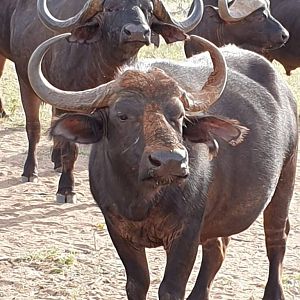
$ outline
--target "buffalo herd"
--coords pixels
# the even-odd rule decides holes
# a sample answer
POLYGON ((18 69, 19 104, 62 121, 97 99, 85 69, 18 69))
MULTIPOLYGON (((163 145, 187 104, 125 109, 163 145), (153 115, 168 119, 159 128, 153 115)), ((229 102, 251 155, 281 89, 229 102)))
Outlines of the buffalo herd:
POLYGON ((6 57, 15 63, 26 120, 26 129, 29 143, 28 152, 22 176, 24 181, 33 181, 37 179, 36 147, 40 136, 39 108, 42 101, 53 105, 53 118, 50 130, 54 143, 52 158, 55 169, 62 171, 57 192, 57 202, 75 202, 73 170, 78 151, 76 143, 91 145, 89 164, 89 176, 91 192, 105 219, 108 231, 126 271, 126 292, 129 300, 146 300, 150 279, 145 248, 163 246, 166 252, 167 261, 158 292, 159 300, 208 300, 213 279, 222 265, 231 235, 247 229, 263 211, 266 250, 269 263, 269 275, 263 296, 264 300, 285 300, 282 284, 282 265, 290 228, 288 214, 295 181, 298 136, 296 100, 285 82, 266 58, 280 60, 288 73, 297 66, 297 61, 290 62, 286 54, 297 41, 294 32, 296 21, 289 27, 289 20, 282 12, 294 1, 240 0, 230 1, 194 0, 187 17, 181 21, 174 19, 161 0, 82 0, 78 1, 38 0, 1 0, 0 22, 7 25, 0 28, 0 65, 2 71, 6 57), (140 48, 151 43, 158 46, 161 37, 168 43, 179 41, 185 42, 186 60, 176 61, 165 59, 136 59, 140 48), (190 294, 185 296, 186 285, 195 261, 199 244, 202 248, 202 260, 198 277, 190 294))

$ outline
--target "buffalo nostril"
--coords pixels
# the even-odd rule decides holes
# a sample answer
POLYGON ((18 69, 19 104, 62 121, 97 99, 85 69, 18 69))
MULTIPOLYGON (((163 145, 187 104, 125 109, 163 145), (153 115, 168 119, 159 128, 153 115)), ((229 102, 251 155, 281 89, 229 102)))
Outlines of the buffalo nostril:
POLYGON ((148 156, 150 162, 152 162, 150 163, 156 167, 160 167, 161 165, 161 163, 158 159, 154 158, 150 155, 149 154, 149 158, 148 156))

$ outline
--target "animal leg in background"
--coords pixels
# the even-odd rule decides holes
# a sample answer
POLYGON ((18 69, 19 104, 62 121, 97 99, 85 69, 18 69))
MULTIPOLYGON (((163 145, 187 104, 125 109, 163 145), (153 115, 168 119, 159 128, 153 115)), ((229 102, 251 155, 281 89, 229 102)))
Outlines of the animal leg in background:
MULTIPOLYGON (((4 66, 6 58, 0 55, 0 79, 3 73, 4 66)), ((0 99, 0 118, 6 117, 8 116, 4 110, 1 98, 0 99)))
POLYGON ((206 241, 202 246, 202 258, 201 267, 195 284, 193 289, 191 293, 187 299, 190 300, 209 300, 209 294, 212 282, 216 274, 220 268, 225 258, 226 249, 229 243, 230 239, 229 237, 223 237, 221 238, 217 238, 206 241))
POLYGON ((38 177, 37 162, 36 151, 37 145, 40 139, 40 131, 39 110, 41 102, 40 100, 29 86, 29 84, 24 82, 22 78, 18 77, 19 80, 21 95, 22 102, 25 113, 26 119, 26 129, 28 141, 28 152, 26 160, 24 166, 22 177, 22 182, 31 182, 36 181, 38 177))
POLYGON ((76 160, 78 156, 78 146, 74 143, 65 141, 60 144, 61 149, 61 153, 62 171, 59 182, 57 194, 56 193, 57 202, 62 203, 76 203, 76 195, 74 191, 74 178, 73 174, 74 166, 76 160))
MULTIPOLYGON (((56 196, 57 202, 62 203, 76 203, 76 195, 74 191, 74 177, 73 173, 75 162, 78 156, 78 146, 74 143, 73 143, 54 137, 53 140, 53 148, 52 152, 51 159, 54 164, 54 170, 62 173, 59 181, 58 190, 56 196)), ((52 120, 56 117, 67 112, 54 108, 52 108, 52 120)))
POLYGON ((263 299, 266 300, 281 300, 285 299, 284 297, 282 285, 282 263, 285 253, 286 247, 286 243, 290 228, 288 217, 288 212, 290 201, 286 201, 287 198, 292 198, 295 174, 295 167, 297 159, 295 153, 284 166, 274 194, 271 201, 264 212, 264 225, 267 253, 269 261, 269 275, 263 299))

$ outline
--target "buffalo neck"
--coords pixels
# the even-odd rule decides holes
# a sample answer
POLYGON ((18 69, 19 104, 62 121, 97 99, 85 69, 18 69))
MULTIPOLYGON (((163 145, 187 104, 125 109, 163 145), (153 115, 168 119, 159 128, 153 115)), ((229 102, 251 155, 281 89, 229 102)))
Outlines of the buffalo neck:
POLYGON ((50 61, 46 56, 46 61, 44 65, 45 75, 50 82, 59 88, 67 90, 81 90, 95 87, 96 86, 111 81, 118 72, 119 68, 135 59, 135 57, 129 59, 125 59, 120 55, 113 54, 111 50, 106 47, 100 42, 89 44, 83 44, 69 43, 65 42, 61 45, 59 45, 52 50, 50 56, 50 61))

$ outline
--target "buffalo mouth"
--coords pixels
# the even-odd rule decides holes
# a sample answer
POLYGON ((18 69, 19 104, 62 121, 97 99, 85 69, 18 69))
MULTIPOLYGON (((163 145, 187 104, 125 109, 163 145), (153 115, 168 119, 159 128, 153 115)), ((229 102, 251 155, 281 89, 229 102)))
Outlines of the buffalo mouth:
POLYGON ((147 181, 149 185, 154 189, 159 187, 163 187, 173 185, 179 185, 183 184, 188 175, 184 176, 186 177, 171 176, 165 177, 160 177, 148 179, 143 182, 147 181))
POLYGON ((263 50, 268 51, 275 50, 285 46, 286 43, 278 43, 276 44, 270 45, 264 48, 263 50))
POLYGON ((145 45, 148 46, 151 44, 151 41, 146 39, 145 40, 135 39, 131 39, 129 40, 123 40, 122 39, 121 44, 126 45, 132 45, 134 47, 141 47, 145 45))
POLYGON ((181 174, 179 175, 175 175, 157 176, 155 175, 151 172, 148 173, 148 176, 147 176, 142 179, 142 183, 143 182, 150 185, 153 189, 154 188, 171 185, 174 184, 179 185, 181 184, 188 178, 189 174, 188 170, 183 170, 181 174))
POLYGON ((273 44, 275 43, 271 44, 270 44, 262 46, 256 46, 249 44, 243 44, 238 47, 240 47, 244 49, 252 51, 260 54, 264 54, 266 52, 278 49, 282 47, 284 47, 285 43, 281 43, 273 44))

